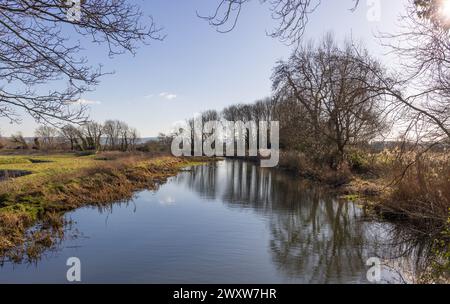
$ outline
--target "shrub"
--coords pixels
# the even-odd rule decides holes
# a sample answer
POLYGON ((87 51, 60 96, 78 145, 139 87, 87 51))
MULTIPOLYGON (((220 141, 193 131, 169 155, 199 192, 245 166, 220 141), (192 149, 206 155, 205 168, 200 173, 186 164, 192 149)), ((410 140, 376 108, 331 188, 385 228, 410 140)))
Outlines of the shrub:
POLYGON ((392 193, 383 203, 383 207, 391 214, 406 217, 428 231, 433 230, 442 231, 447 223, 448 215, 448 211, 450 207, 450 156, 442 153, 430 153, 422 155, 415 155, 411 153, 399 160, 393 170, 398 179, 395 185, 392 193), (414 162, 411 160, 415 158, 414 162))
POLYGON ((320 180, 331 186, 338 187, 342 186, 347 184, 352 180, 353 176, 349 167, 349 166, 344 164, 337 170, 324 170, 321 174, 320 180))
POLYGON ((370 169, 368 155, 367 153, 363 153, 362 151, 358 150, 355 149, 347 154, 347 161, 349 165, 351 170, 356 172, 359 173, 367 173, 370 169))
POLYGON ((314 162, 306 157, 304 153, 292 151, 282 152, 280 155, 279 167, 299 175, 313 178, 318 180, 318 174, 317 174, 319 170, 314 166, 314 162))
POLYGON ((137 147, 137 150, 141 152, 151 153, 164 154, 170 154, 171 150, 171 146, 165 143, 158 141, 149 141, 137 147))

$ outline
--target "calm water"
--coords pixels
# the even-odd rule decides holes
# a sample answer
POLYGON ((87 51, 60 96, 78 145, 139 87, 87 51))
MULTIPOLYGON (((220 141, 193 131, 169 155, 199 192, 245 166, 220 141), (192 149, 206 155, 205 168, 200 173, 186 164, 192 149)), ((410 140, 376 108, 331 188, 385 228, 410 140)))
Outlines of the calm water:
POLYGON ((145 191, 138 193, 132 202, 114 204, 109 209, 83 208, 67 215, 75 222, 72 229, 77 238, 68 237, 54 250, 46 253, 39 262, 31 264, 14 264, 7 262, 0 269, 0 282, 47 282, 66 283, 67 262, 68 257, 78 257, 82 264, 82 281, 92 283, 342 283, 367 283, 366 274, 369 267, 365 265, 367 258, 391 254, 396 245, 390 243, 391 226, 366 220, 362 209, 351 203, 339 201, 317 189, 305 186, 301 181, 280 171, 260 168, 252 164, 236 161, 224 161, 218 163, 195 167, 172 178, 157 191, 145 191))

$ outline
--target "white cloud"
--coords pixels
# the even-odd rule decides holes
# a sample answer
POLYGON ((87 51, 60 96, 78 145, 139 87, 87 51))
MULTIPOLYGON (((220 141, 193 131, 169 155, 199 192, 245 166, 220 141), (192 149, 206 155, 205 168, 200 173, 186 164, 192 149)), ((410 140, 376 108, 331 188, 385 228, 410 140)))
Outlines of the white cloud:
POLYGON ((164 92, 163 92, 159 94, 159 96, 168 100, 172 100, 177 98, 177 95, 172 93, 164 92))

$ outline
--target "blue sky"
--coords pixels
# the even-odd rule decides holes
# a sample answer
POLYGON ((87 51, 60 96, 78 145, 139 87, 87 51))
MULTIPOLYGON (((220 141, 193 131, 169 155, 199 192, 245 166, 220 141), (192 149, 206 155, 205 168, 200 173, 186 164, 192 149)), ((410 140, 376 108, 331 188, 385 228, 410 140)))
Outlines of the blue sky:
MULTIPOLYGON (((157 23, 162 26, 167 37, 164 42, 155 42, 148 46, 142 46, 135 57, 128 54, 109 59, 105 49, 93 46, 85 51, 91 64, 102 63, 106 71, 115 71, 114 75, 106 75, 95 91, 82 97, 87 100, 95 101, 90 107, 91 116, 94 120, 119 119, 125 121, 138 129, 143 137, 154 136, 163 131, 169 131, 175 122, 207 109, 220 109, 232 103, 248 103, 271 94, 270 75, 277 60, 287 58, 293 48, 265 35, 266 31, 277 25, 271 18, 267 5, 261 5, 255 0, 245 7, 237 27, 233 32, 225 34, 218 33, 205 22, 196 16, 196 10, 204 14, 212 12, 218 0, 136 0, 147 14, 152 15, 157 23)), ((353 4, 353 0, 323 0, 322 4, 312 17, 307 29, 306 38, 320 38, 328 31, 333 31, 340 40, 350 36, 357 40, 362 39, 372 54, 388 64, 396 60, 385 55, 374 35, 378 31, 393 31, 405 0, 379 0, 381 4, 381 19, 377 22, 368 21, 367 16, 370 0, 361 0, 361 5, 355 13, 349 11, 353 4)), ((29 117, 24 117, 22 125, 9 125, 5 120, 0 120, 0 129, 4 136, 20 130, 27 136, 32 136, 36 125, 29 117)))

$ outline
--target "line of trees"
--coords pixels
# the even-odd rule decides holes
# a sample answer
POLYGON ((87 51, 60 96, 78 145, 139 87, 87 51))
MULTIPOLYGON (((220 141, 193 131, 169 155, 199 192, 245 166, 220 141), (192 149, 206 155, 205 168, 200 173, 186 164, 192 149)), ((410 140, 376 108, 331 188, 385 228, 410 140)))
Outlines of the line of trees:
POLYGON ((67 142, 70 143, 70 150, 93 150, 97 151, 106 150, 112 150, 129 151, 135 149, 139 138, 138 131, 124 122, 117 120, 109 120, 102 124, 95 122, 91 122, 77 128, 72 125, 68 125, 62 128, 60 132, 61 137, 67 142))
MULTIPOLYGON (((229 106, 221 111, 213 110, 207 110, 194 117, 188 119, 180 126, 170 134, 160 134, 159 139, 160 143, 170 146, 172 139, 184 131, 190 132, 190 142, 192 151, 190 152, 194 153, 194 137, 202 138, 203 143, 216 130, 213 130, 209 133, 202 130, 202 134, 195 134, 195 123, 200 122, 203 128, 206 122, 215 121, 243 122, 247 127, 249 122, 255 122, 256 133, 252 134, 248 128, 244 134, 247 148, 249 144, 250 138, 253 134, 256 143, 259 143, 259 122, 269 122, 274 120, 274 112, 277 101, 271 97, 256 101, 254 104, 238 104, 229 106)), ((227 137, 231 134, 221 134, 226 141, 231 140, 227 137)), ((241 131, 236 129, 235 131, 236 135, 241 131)), ((268 125, 268 130, 270 133, 270 125, 268 125)), ((270 138, 268 138, 269 144, 270 147, 270 138)))
MULTIPOLYGON (((408 125, 404 134, 409 140, 444 141, 450 141, 450 78, 449 74, 450 40, 449 41, 450 18, 445 11, 445 1, 439 0, 410 0, 405 2, 405 7, 400 19, 401 23, 397 33, 384 33, 378 35, 384 46, 397 56, 398 69, 387 76, 384 70, 364 60, 363 54, 359 54, 362 59, 360 66, 367 65, 364 69, 372 75, 378 82, 377 86, 383 88, 385 96, 389 96, 394 102, 389 103, 390 111, 395 112, 395 120, 401 120, 408 125)), ((277 0, 271 1, 261 0, 261 4, 269 4, 274 20, 278 21, 278 26, 268 34, 283 41, 297 46, 296 50, 304 54, 305 50, 303 36, 309 20, 319 5, 327 5, 321 1, 311 0, 277 0)), ((212 16, 202 17, 221 32, 227 32, 234 29, 243 9, 252 0, 224 0, 219 2, 212 16)), ((360 4, 360 0, 353 0, 345 4, 353 11, 357 9, 360 4)), ((294 64, 295 59, 291 59, 287 64, 294 64)))
MULTIPOLYGON (((450 81, 449 70, 450 44, 449 40, 450 18, 445 10, 445 0, 410 0, 406 1, 397 33, 384 33, 378 34, 383 46, 396 56, 397 69, 390 68, 389 74, 375 62, 367 61, 364 53, 352 52, 353 62, 348 67, 356 66, 360 73, 366 73, 372 78, 366 87, 373 93, 382 92, 384 98, 391 100, 385 106, 385 112, 390 112, 392 120, 404 123, 403 136, 408 142, 416 141, 418 146, 428 146, 432 143, 450 142, 450 81)), ((286 64, 277 66, 278 78, 285 78, 278 82, 289 82, 286 75, 302 73, 305 78, 304 86, 308 86, 308 81, 323 82, 322 78, 317 79, 311 78, 311 68, 318 68, 323 71, 314 71, 316 75, 323 74, 327 66, 320 66, 320 61, 332 59, 330 58, 312 58, 313 54, 307 52, 308 46, 304 46, 303 35, 309 19, 319 5, 327 5, 316 0, 280 0, 268 1, 262 0, 261 3, 269 5, 274 19, 278 22, 278 27, 268 34, 285 42, 295 45, 298 52, 286 64)), ((227 32, 234 29, 243 9, 252 0, 226 0, 218 2, 217 8, 212 16, 202 17, 221 32, 227 32)), ((340 119, 332 109, 328 109, 329 114, 335 115, 334 137, 333 141, 345 142, 355 136, 343 136, 341 123, 337 123, 340 119)), ((360 1, 356 0, 346 4, 354 10, 358 9, 360 1)), ((315 114, 306 109, 307 118, 312 119, 315 114)), ((323 131, 320 124, 316 124, 315 130, 323 131)), ((338 149, 342 150, 342 144, 337 143, 338 149)), ((304 99, 294 96, 298 102, 304 99)), ((328 129, 327 138, 331 134, 328 129)), ((317 49, 315 55, 320 55, 317 49)))
POLYGON ((61 129, 61 134, 70 144, 72 150, 94 150, 98 151, 103 150, 114 150, 127 151, 135 149, 139 137, 138 132, 136 129, 129 126, 124 122, 117 120, 108 120, 103 124, 92 122, 84 125, 80 128, 75 128, 74 126, 68 125, 61 129))
POLYGON ((97 122, 90 122, 79 126, 68 124, 61 128, 57 128, 45 125, 39 126, 35 131, 35 136, 32 142, 28 141, 21 133, 14 134, 8 140, 17 148, 24 149, 47 150, 93 151, 134 151, 137 146, 139 138, 138 131, 122 121, 116 120, 109 120, 102 124, 97 122))
MULTIPOLYGON (((260 121, 280 121, 280 146, 283 150, 304 152, 317 162, 329 164, 330 168, 337 169, 346 160, 347 152, 353 147, 366 145, 388 130, 388 114, 384 106, 393 100, 385 85, 388 78, 379 62, 369 56, 368 52, 361 46, 357 46, 347 41, 342 48, 334 39, 332 34, 329 34, 318 44, 312 42, 294 52, 288 61, 277 63, 273 75, 273 96, 250 104, 238 104, 229 106, 219 113, 213 109, 200 114, 201 122, 223 119, 230 121, 255 122, 258 127, 260 121)), ((192 131, 194 124, 194 119, 187 120, 187 125, 192 131)), ((258 138, 258 134, 253 134, 258 138)))
MULTIPOLYGON (((449 143, 450 137, 450 106, 447 98, 448 90, 446 71, 438 69, 445 59, 432 55, 422 55, 429 59, 427 64, 433 73, 441 73, 421 85, 428 85, 426 92, 419 95, 407 95, 408 91, 405 87, 406 81, 391 72, 376 59, 372 57, 363 45, 357 45, 351 41, 337 43, 330 32, 318 43, 310 42, 296 49, 287 61, 281 61, 276 64, 272 77, 273 85, 273 96, 250 104, 238 104, 229 106, 222 111, 209 110, 202 113, 199 118, 202 122, 223 119, 229 121, 255 122, 276 120, 280 122, 280 146, 283 150, 301 152, 317 164, 326 165, 335 170, 345 165, 351 153, 377 140, 381 141, 394 130, 407 140, 409 147, 414 146, 414 141, 420 142, 426 149, 432 145, 449 143), (402 129, 400 122, 408 121, 407 127, 402 129), (437 62, 432 66, 431 56, 437 62)), ((194 117, 186 122, 187 128, 194 129, 194 117)), ((409 76, 408 84, 422 78, 417 75, 417 79, 409 76)), ((204 138, 210 134, 203 134, 204 138)), ((194 135, 192 130, 191 141, 194 135)))

